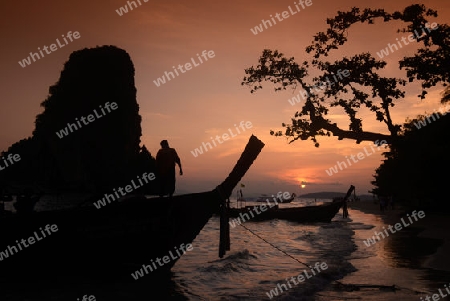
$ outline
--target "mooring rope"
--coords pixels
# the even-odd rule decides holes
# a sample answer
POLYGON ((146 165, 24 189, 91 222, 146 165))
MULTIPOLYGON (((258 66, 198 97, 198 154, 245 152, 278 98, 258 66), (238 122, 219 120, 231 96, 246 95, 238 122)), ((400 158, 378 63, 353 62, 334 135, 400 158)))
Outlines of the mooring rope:
POLYGON ((399 285, 394 284, 390 286, 386 285, 382 285, 362 284, 345 284, 337 280, 333 281, 342 287, 347 287, 351 290, 348 291, 353 291, 358 290, 361 288, 375 288, 382 289, 391 290, 395 292, 397 290, 407 290, 412 292, 415 294, 430 294, 425 292, 419 291, 405 287, 397 286, 399 285))
MULTIPOLYGON (((394 290, 392 291, 404 289, 402 290, 408 290, 415 293, 416 294, 425 294, 427 293, 408 288, 399 286, 394 284, 395 285, 390 286, 382 285, 376 285, 354 284, 345 284, 337 280, 334 280, 334 282, 344 287, 347 286, 353 286, 358 288, 388 288, 394 290)), ((242 224, 238 224, 241 226, 252 234, 259 238, 271 246, 294 260, 299 263, 309 268, 314 268, 309 265, 299 260, 276 246, 257 234, 242 224)))
POLYGON ((251 233, 265 242, 273 247, 299 263, 304 265, 309 268, 313 268, 311 266, 303 262, 302 262, 296 258, 292 256, 286 252, 282 250, 257 234, 255 233, 251 230, 246 227, 242 224, 239 225, 241 226, 251 233))

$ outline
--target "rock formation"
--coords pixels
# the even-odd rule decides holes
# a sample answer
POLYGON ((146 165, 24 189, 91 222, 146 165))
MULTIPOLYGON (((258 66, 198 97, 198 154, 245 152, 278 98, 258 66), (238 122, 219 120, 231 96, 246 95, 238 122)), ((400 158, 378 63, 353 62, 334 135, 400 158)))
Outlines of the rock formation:
POLYGON ((142 158, 147 158, 146 166, 153 166, 153 157, 140 155, 141 118, 136 98, 136 90, 134 80, 134 66, 127 52, 114 46, 103 46, 94 48, 78 50, 71 54, 62 71, 58 82, 49 88, 49 96, 42 102, 43 112, 36 117, 35 126, 32 137, 10 147, 9 152, 21 153, 26 152, 19 167, 0 176, 4 180, 9 173, 8 181, 23 182, 23 174, 28 172, 28 180, 47 187, 60 187, 86 191, 103 191, 129 181, 142 169, 142 158))

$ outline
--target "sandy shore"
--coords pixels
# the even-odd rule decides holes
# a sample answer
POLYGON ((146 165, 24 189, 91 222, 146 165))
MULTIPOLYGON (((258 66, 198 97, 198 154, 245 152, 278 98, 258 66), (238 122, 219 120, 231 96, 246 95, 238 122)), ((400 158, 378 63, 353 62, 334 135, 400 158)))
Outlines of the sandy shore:
MULTIPOLYGON (((434 213, 429 213, 425 212, 425 217, 416 221, 410 225, 408 230, 415 230, 407 232, 418 237, 419 238, 441 240, 441 245, 421 263, 421 267, 444 271, 450 271, 450 217, 447 215, 441 215, 434 213)), ((383 212, 380 211, 379 205, 371 201, 361 201, 359 202, 349 203, 349 213, 351 217, 351 210, 358 210, 363 212, 380 216, 387 225, 394 225, 399 222, 401 218, 407 220, 407 214, 409 214, 416 209, 402 206, 396 206, 393 211, 391 208, 383 212)))

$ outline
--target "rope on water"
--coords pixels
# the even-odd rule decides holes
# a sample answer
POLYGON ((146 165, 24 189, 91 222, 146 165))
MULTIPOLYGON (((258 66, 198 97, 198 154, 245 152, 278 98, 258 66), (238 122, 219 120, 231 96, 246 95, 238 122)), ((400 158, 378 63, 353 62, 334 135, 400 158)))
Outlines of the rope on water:
POLYGON ((380 290, 388 291, 392 291, 394 292, 397 290, 407 290, 412 292, 417 295, 418 294, 430 294, 428 293, 404 287, 398 286, 394 284, 392 286, 384 285, 362 284, 345 284, 337 280, 333 281, 338 285, 338 289, 340 290, 344 290, 349 292, 358 291, 365 288, 368 289, 373 288, 377 288, 380 290))
POLYGON ((255 233, 251 230, 246 227, 242 224, 239 225, 241 226, 251 233, 265 242, 273 247, 299 263, 304 265, 309 268, 313 268, 311 266, 305 263, 300 261, 294 257, 282 250, 257 234, 255 233))
MULTIPOLYGON (((352 291, 359 290, 362 288, 375 288, 393 291, 404 289, 402 290, 408 290, 416 294, 425 294, 427 293, 408 288, 395 285, 390 286, 384 285, 379 285, 357 284, 345 284, 337 280, 333 281, 340 286, 342 291, 343 288, 348 291, 352 291)), ((265 242, 294 260, 299 263, 309 268, 313 268, 305 263, 292 256, 271 243, 248 228, 242 224, 238 224, 241 226, 252 234, 259 238, 265 242)))

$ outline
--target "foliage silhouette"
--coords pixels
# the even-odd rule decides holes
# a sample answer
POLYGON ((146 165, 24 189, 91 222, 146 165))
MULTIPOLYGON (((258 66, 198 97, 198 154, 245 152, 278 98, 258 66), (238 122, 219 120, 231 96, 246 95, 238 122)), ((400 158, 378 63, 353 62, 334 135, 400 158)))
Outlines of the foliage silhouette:
POLYGON ((246 69, 242 84, 250 86, 252 93, 262 88, 262 81, 271 81, 275 86, 275 91, 300 88, 307 92, 307 98, 301 110, 297 111, 289 124, 282 123, 285 131, 271 131, 271 135, 288 137, 291 143, 299 139, 304 140, 311 139, 318 148, 318 136, 337 136, 339 140, 352 139, 358 143, 365 141, 385 140, 390 144, 402 130, 402 125, 393 123, 390 112, 396 101, 405 97, 405 91, 401 88, 414 81, 421 81, 422 91, 418 98, 424 99, 428 89, 438 84, 447 85, 450 81, 450 73, 447 67, 450 63, 450 26, 438 23, 438 27, 425 36, 416 35, 415 31, 420 32, 428 21, 427 17, 437 17, 437 12, 418 4, 406 7, 403 12, 389 13, 382 9, 363 9, 355 8, 347 12, 338 12, 334 18, 327 19, 328 29, 315 35, 312 44, 306 48, 306 52, 314 54, 312 60, 299 63, 276 50, 264 49, 257 66, 246 69), (406 27, 397 31, 413 33, 415 41, 424 44, 413 57, 406 57, 399 61, 399 68, 406 70, 406 78, 385 77, 377 73, 388 64, 382 60, 378 60, 369 53, 362 53, 331 62, 326 60, 331 51, 338 49, 347 42, 348 31, 351 26, 358 23, 374 24, 377 18, 385 22, 400 21, 407 23, 406 27), (374 120, 385 123, 389 134, 371 132, 363 129, 363 119, 357 115, 361 107, 367 107, 374 115, 374 120), (341 107, 349 119, 348 131, 327 118, 330 108, 341 107), (322 96, 313 91, 313 87, 336 75, 339 69, 350 71, 350 75, 324 88, 322 96), (310 83, 307 79, 312 68, 319 71, 322 75, 312 78, 310 83))
POLYGON ((416 205, 439 208, 449 210, 448 193, 446 173, 450 170, 450 159, 448 155, 450 151, 450 113, 443 116, 436 113, 428 116, 420 116, 404 124, 405 130, 395 142, 391 144, 389 151, 383 153, 385 159, 381 165, 377 168, 374 176, 375 180, 371 182, 375 187, 372 192, 378 195, 393 195, 397 202, 412 202, 416 205), (424 123, 417 128, 419 120, 424 123))

